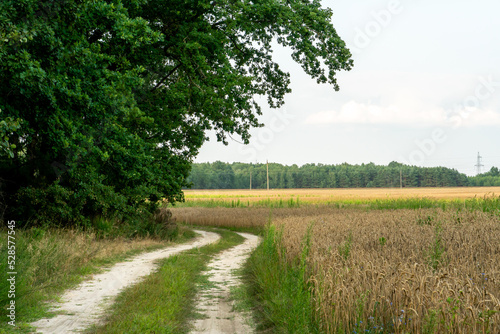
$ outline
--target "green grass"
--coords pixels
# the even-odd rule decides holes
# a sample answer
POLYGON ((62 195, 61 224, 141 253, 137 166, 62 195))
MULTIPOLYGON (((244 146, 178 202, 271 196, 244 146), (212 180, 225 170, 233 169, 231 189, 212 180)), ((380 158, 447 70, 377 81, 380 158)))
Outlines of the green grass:
MULTIPOLYGON (((56 300, 59 295, 66 289, 74 287, 91 274, 101 272, 103 267, 109 266, 142 252, 149 251, 167 246, 166 240, 155 242, 150 245, 135 246, 135 242, 127 239, 96 239, 95 235, 83 231, 33 228, 25 230, 16 230, 16 267, 16 327, 9 326, 6 321, 0 321, 0 333, 28 333, 30 329, 29 323, 43 317, 49 316, 47 302, 56 300), (109 241, 121 244, 119 249, 106 254, 109 241), (102 254, 97 256, 98 251, 102 254)), ((0 304, 2 308, 1 315, 2 319, 6 319, 6 306, 10 301, 7 292, 9 288, 6 275, 10 271, 7 267, 7 233, 4 229, 0 234, 0 259, 0 304)), ((176 242, 183 242, 195 236, 191 230, 182 230, 176 242)))
POLYGON ((249 208, 253 207, 260 208, 295 208, 299 207, 303 204, 298 197, 294 199, 294 198, 285 199, 281 198, 277 199, 273 199, 267 198, 254 201, 246 201, 238 199, 226 199, 217 196, 213 197, 199 197, 205 199, 201 200, 188 200, 185 202, 175 204, 176 207, 199 207, 214 208, 218 207, 233 208, 249 208))
POLYGON ((320 333, 320 323, 314 318, 313 305, 307 281, 307 273, 305 260, 307 256, 310 241, 308 237, 304 240, 302 258, 296 263, 288 263, 284 257, 285 252, 281 243, 281 231, 277 231, 273 226, 269 226, 264 235, 262 242, 251 255, 245 267, 244 280, 248 288, 248 293, 237 292, 244 300, 241 304, 251 303, 256 314, 255 318, 258 325, 258 330, 275 333, 320 333))
POLYGON ((197 315, 193 308, 197 285, 208 284, 207 278, 201 273, 207 269, 208 263, 214 255, 242 242, 244 238, 231 231, 217 229, 217 233, 221 234, 221 239, 216 243, 196 249, 190 250, 161 261, 159 271, 148 276, 144 281, 129 288, 119 295, 104 325, 90 329, 87 333, 111 333, 153 333, 157 334, 164 333, 185 333, 189 332, 188 321, 197 315))

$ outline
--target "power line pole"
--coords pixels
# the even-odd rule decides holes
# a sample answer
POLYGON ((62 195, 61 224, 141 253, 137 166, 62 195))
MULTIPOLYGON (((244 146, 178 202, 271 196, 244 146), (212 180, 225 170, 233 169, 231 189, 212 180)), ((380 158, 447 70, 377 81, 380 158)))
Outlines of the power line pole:
POLYGON ((268 160, 266 160, 267 172, 267 190, 269 190, 269 171, 268 160))
POLYGON ((250 169, 250 185, 249 189, 252 190, 252 172, 250 169))
POLYGON ((400 167, 400 188, 402 189, 403 188, 402 183, 402 170, 400 167))
POLYGON ((479 152, 478 151, 477 160, 477 164, 475 165, 477 173, 477 174, 481 174, 481 167, 485 166, 482 164, 481 163, 482 157, 481 157, 479 152))

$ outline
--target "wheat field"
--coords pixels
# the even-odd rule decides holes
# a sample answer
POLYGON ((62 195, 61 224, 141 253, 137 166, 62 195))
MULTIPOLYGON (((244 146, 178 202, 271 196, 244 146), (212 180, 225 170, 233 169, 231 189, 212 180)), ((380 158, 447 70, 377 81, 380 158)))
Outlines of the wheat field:
POLYGON ((366 188, 346 189, 294 189, 264 190, 191 190, 185 191, 185 202, 177 204, 178 207, 258 207, 275 208, 307 206, 333 206, 340 207, 364 205, 371 208, 381 206, 385 208, 415 208, 455 206, 465 203, 476 205, 473 202, 486 198, 495 198, 500 203, 500 187, 458 187, 456 188, 366 188))
POLYGON ((366 200, 396 198, 419 198, 448 199, 446 200, 489 196, 493 194, 500 195, 500 187, 454 187, 444 188, 435 187, 431 188, 346 188, 324 189, 276 189, 266 190, 262 189, 246 190, 239 189, 217 190, 184 190, 186 201, 199 201, 215 199, 250 201, 256 201, 264 199, 299 198, 309 202, 323 202, 333 200, 366 200))
MULTIPOLYGON (((262 227, 271 222, 276 227, 287 261, 296 264, 306 251, 307 279, 317 317, 324 333, 500 333, 500 220, 498 202, 494 202, 497 212, 465 207, 421 209, 370 210, 363 207, 337 208, 319 205, 290 208, 258 208, 196 207, 174 208, 173 213, 177 220, 199 225, 250 227, 262 227)), ((445 196, 446 189, 433 195, 445 196)), ((459 196, 471 196, 470 192, 462 192, 459 196)))
POLYGON ((367 212, 338 210, 340 211, 300 218, 290 217, 275 220, 275 225, 283 227, 283 240, 287 258, 291 261, 300 257, 307 229, 311 225, 311 243, 307 259, 316 306, 327 333, 347 332, 400 333, 499 333, 500 289, 500 225, 497 217, 479 212, 444 212, 440 210, 419 210, 371 211, 367 212))

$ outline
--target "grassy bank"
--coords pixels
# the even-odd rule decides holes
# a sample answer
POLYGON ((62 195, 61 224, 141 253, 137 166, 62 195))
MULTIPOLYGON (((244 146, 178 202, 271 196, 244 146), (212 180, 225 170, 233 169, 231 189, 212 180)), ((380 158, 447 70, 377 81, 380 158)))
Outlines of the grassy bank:
POLYGON ((247 285, 247 293, 243 294, 248 304, 252 305, 259 330, 263 332, 280 333, 320 333, 320 326, 313 309, 312 295, 309 291, 311 285, 308 281, 308 274, 305 260, 308 254, 310 241, 308 237, 304 238, 302 246, 302 257, 294 263, 288 263, 282 241, 282 231, 277 231, 274 226, 270 226, 265 232, 262 242, 252 254, 247 263, 244 272, 245 281, 247 285))
POLYGON ((201 273, 207 269, 207 264, 214 255, 242 242, 244 238, 233 232, 225 230, 216 230, 222 236, 219 241, 213 244, 184 252, 180 254, 161 261, 159 271, 150 275, 142 282, 127 289, 119 296, 103 326, 93 328, 87 332, 97 334, 120 333, 185 333, 189 332, 188 320, 196 316, 193 308, 197 285, 206 283, 206 279, 201 273))
MULTIPOLYGON (((33 228, 24 230, 15 230, 15 272, 17 272, 15 288, 16 316, 16 327, 9 326, 5 320, 0 323, 0 333, 18 333, 29 332, 28 323, 48 315, 48 308, 46 302, 54 301, 65 289, 75 286, 91 274, 101 272, 103 268, 124 260, 129 257, 144 251, 148 251, 168 246, 173 242, 155 237, 140 237, 132 238, 103 236, 102 232, 76 230, 78 229, 51 229, 33 228)), ((1 318, 6 320, 6 306, 11 300, 8 296, 9 284, 6 275, 13 270, 7 267, 7 259, 8 255, 7 242, 8 238, 7 231, 3 229, 0 233, 0 257, 2 261, 0 265, 1 278, 0 283, 0 304, 2 308, 1 318)), ((192 231, 181 228, 178 232, 176 242, 182 242, 194 236, 192 231)))

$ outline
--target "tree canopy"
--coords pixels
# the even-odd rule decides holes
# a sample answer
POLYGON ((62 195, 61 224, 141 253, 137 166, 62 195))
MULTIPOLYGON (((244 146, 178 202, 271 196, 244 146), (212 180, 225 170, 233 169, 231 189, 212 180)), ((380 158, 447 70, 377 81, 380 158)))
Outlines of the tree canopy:
POLYGON ((262 0, 256 1, 200 0, 3 0, 0 4, 0 104, 1 114, 0 187, 5 212, 20 221, 36 223, 47 221, 62 224, 74 224, 96 216, 126 217, 133 214, 152 212, 163 198, 171 202, 181 200, 192 160, 207 137, 206 130, 215 129, 219 141, 226 142, 228 135, 237 134, 248 144, 250 128, 260 126, 257 116, 262 113, 255 97, 265 96, 270 107, 280 107, 290 89, 290 77, 272 58, 273 47, 278 44, 290 48, 292 57, 316 82, 330 84, 337 91, 336 72, 352 68, 351 55, 331 23, 332 10, 322 8, 319 0, 262 0))

